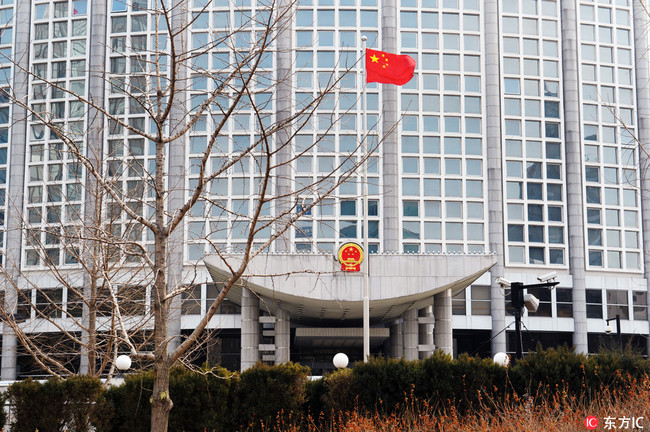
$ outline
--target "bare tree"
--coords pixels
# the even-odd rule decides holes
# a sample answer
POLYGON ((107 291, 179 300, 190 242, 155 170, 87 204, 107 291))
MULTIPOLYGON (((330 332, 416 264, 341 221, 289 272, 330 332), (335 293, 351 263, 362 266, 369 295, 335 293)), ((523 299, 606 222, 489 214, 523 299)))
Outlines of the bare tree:
MULTIPOLYGON (((158 1, 152 10, 142 4, 143 17, 153 24, 153 36, 112 38, 108 63, 87 66, 90 81, 104 83, 99 94, 62 83, 39 68, 15 61, 14 68, 28 77, 30 93, 49 93, 63 102, 31 103, 11 89, 7 96, 27 113, 31 133, 48 134, 49 142, 39 150, 66 160, 77 181, 65 190, 57 183, 65 165, 32 175, 51 181, 44 189, 29 189, 22 224, 27 264, 36 263, 68 293, 66 303, 56 291, 44 289, 33 272, 4 273, 8 288, 17 291, 22 312, 10 307, 2 311, 3 319, 15 332, 24 350, 49 374, 67 375, 76 372, 69 360, 57 354, 75 349, 82 353, 90 374, 112 373, 112 361, 119 351, 128 351, 132 357, 154 368, 151 431, 166 431, 173 398, 169 391, 169 370, 194 347, 231 288, 242 277, 250 260, 288 232, 297 220, 351 177, 366 157, 353 150, 328 172, 313 180, 293 183, 292 166, 330 132, 326 130, 313 143, 297 152, 292 145, 295 135, 308 124, 322 103, 332 101, 342 78, 354 65, 340 66, 318 93, 291 103, 293 72, 301 67, 273 69, 273 56, 291 56, 287 43, 294 7, 292 3, 258 2, 254 9, 235 10, 236 22, 205 33, 206 37, 189 37, 192 26, 202 26, 209 2, 201 10, 188 0, 158 1), (206 240, 211 253, 218 254, 231 274, 194 329, 182 341, 170 328, 171 307, 191 286, 175 269, 182 254, 184 223, 194 215, 213 219, 207 230, 195 236, 206 240), (217 185, 235 171, 240 171, 253 182, 249 210, 226 205, 217 185), (212 235, 226 229, 229 236, 236 225, 241 230, 236 260, 229 259, 231 249, 225 249, 212 235), (66 214, 32 214, 28 204, 31 198, 59 202, 66 214), (241 130, 246 139, 227 142, 229 126, 241 130), (217 221, 226 214, 234 224, 224 229, 217 221), (57 346, 42 328, 57 333, 57 346), (145 308, 145 291, 151 300, 145 308), (193 138, 199 130, 203 139, 193 138)), ((319 116, 328 115, 331 129, 341 118, 321 110, 319 116)), ((114 19, 112 26, 127 25, 114 19)))

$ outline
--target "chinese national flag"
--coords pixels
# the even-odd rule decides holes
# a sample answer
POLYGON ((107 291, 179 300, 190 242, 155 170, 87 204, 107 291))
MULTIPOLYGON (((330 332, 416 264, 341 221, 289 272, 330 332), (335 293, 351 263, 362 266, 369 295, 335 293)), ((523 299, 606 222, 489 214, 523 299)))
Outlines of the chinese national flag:
POLYGON ((387 84, 404 85, 413 77, 416 64, 415 60, 411 57, 407 55, 398 55, 370 49, 366 49, 366 75, 368 83, 375 82, 387 84))

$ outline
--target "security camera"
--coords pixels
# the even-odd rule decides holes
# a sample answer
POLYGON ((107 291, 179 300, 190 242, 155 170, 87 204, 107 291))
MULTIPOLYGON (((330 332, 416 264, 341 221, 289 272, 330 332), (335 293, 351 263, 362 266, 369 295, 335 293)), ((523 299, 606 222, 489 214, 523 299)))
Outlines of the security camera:
POLYGON ((546 274, 542 275, 536 278, 541 282, 548 282, 552 280, 557 278, 558 274, 556 271, 553 271, 546 274))
POLYGON ((496 283, 505 288, 510 287, 512 283, 508 280, 502 277, 498 277, 496 280, 496 283))
POLYGON ((613 330, 611 325, 607 324, 605 328, 605 333, 607 334, 611 334, 613 330))

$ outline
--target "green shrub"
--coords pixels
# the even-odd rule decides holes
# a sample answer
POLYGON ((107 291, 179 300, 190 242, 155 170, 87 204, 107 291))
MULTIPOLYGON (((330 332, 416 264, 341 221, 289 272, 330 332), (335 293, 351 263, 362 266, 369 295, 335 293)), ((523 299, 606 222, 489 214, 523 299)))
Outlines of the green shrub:
MULTIPOLYGON (((218 432, 226 430, 229 390, 232 381, 230 372, 222 368, 205 369, 198 372, 175 366, 170 373, 170 395, 174 404, 169 416, 169 431, 194 431, 201 432, 205 430, 218 432)), ((127 375, 123 385, 110 387, 104 394, 98 404, 97 412, 93 418, 93 424, 98 432, 120 432, 126 430, 133 432, 145 432, 150 430, 151 412, 150 400, 153 387, 153 371, 127 375)))
MULTIPOLYGON (((37 429, 42 432, 58 432, 62 427, 64 423, 63 414, 63 397, 53 385, 46 386, 30 379, 26 379, 28 380, 16 382, 9 386, 7 393, 9 401, 13 408, 14 422, 11 429, 18 432, 32 432, 37 429)), ((58 382, 58 379, 52 378, 47 383, 58 382)))
POLYGON ((69 377, 61 382, 65 401, 63 413, 67 432, 88 432, 91 428, 91 424, 90 420, 96 403, 103 391, 102 383, 97 378, 86 375, 78 375, 69 377))
POLYGON ((320 396, 324 414, 329 415, 344 411, 352 411, 356 408, 359 391, 357 383, 354 378, 354 373, 352 369, 339 369, 325 376, 323 380, 324 393, 320 396))
POLYGON ((175 369, 170 377, 170 392, 174 406, 170 414, 169 431, 191 431, 202 432, 206 430, 212 432, 228 431, 227 420, 229 413, 229 396, 230 386, 236 379, 232 373, 223 368, 205 369, 199 372, 194 372, 180 367, 175 369))
POLYGON ((326 396, 325 377, 322 377, 318 379, 307 380, 305 387, 305 393, 306 401, 302 411, 316 418, 322 415, 326 410, 324 403, 326 396))
POLYGON ((550 393, 554 394, 559 390, 571 393, 580 393, 584 387, 586 375, 584 366, 587 360, 585 355, 576 353, 573 349, 565 347, 537 351, 530 353, 525 357, 514 364, 510 371, 514 388, 521 395, 525 394, 534 397, 546 395, 550 393))
POLYGON ((381 358, 372 358, 366 363, 357 362, 353 369, 354 384, 358 392, 358 399, 360 407, 364 407, 371 410, 377 408, 392 410, 404 401, 411 391, 414 383, 418 382, 419 362, 400 359, 387 359, 381 358))
POLYGON ((428 402, 434 406, 446 406, 456 399, 456 395, 457 389, 454 376, 455 372, 454 367, 454 361, 450 355, 446 354, 442 351, 438 350, 431 356, 421 361, 421 366, 422 370, 415 388, 417 397, 428 402))
POLYGON ((453 392, 453 396, 457 403, 456 408, 465 411, 478 408, 486 399, 491 400, 495 400, 502 397, 506 388, 506 369, 494 363, 492 359, 468 356, 467 354, 462 354, 452 363, 452 376, 447 378, 452 384, 453 392))
POLYGON ((628 388, 632 381, 637 380, 637 381, 646 376, 650 376, 650 361, 643 359, 639 354, 631 353, 622 354, 614 352, 607 352, 590 356, 585 367, 589 373, 589 377, 588 387, 595 389, 609 387, 621 388, 622 389, 628 388))
POLYGON ((111 386, 104 392, 98 401, 97 406, 93 414, 92 423, 95 427, 97 432, 118 432, 127 430, 131 432, 146 432, 150 430, 150 421, 151 409, 149 400, 152 394, 153 382, 153 371, 127 375, 123 384, 119 386, 111 386))
POLYGON ((102 391, 101 383, 98 379, 87 376, 73 376, 63 380, 53 377, 42 383, 29 379, 17 382, 8 387, 6 396, 13 408, 14 420, 12 430, 17 431, 32 432, 37 429, 41 432, 56 432, 66 430, 72 432, 86 432, 90 427, 90 419, 95 403, 102 391))
POLYGON ((7 399, 7 392, 2 392, 4 393, 0 393, 0 407, 2 407, 2 409, 0 409, 0 429, 2 429, 5 427, 7 419, 7 412, 5 411, 5 407, 7 399))
POLYGON ((275 421, 278 415, 284 415, 300 416, 305 402, 306 384, 310 368, 289 362, 281 365, 271 366, 259 363, 253 367, 242 372, 234 390, 232 401, 232 422, 231 429, 235 430, 242 426, 254 430, 265 424, 275 421))

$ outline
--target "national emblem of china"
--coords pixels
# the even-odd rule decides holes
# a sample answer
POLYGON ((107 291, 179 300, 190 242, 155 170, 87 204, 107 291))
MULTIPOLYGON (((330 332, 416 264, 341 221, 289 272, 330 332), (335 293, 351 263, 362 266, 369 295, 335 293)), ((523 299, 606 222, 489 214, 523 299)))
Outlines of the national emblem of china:
POLYGON ((363 249, 359 244, 353 242, 349 242, 344 244, 339 248, 338 255, 339 262, 341 263, 341 271, 356 272, 360 271, 360 266, 364 258, 363 249))

